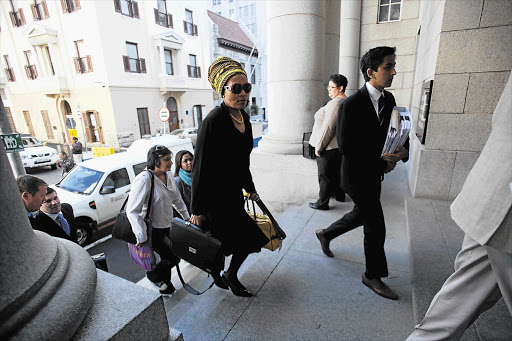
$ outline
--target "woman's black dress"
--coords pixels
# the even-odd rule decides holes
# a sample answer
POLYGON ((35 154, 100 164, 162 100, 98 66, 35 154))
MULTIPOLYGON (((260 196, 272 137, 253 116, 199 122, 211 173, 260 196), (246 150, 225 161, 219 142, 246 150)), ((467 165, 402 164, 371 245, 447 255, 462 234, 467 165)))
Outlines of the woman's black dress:
POLYGON ((228 107, 223 103, 211 111, 203 121, 198 132, 192 176, 192 191, 191 214, 206 216, 207 222, 203 229, 211 231, 213 235, 220 239, 226 254, 259 252, 264 245, 270 240, 265 236, 248 215, 244 208, 243 188, 249 193, 254 192, 255 188, 249 168, 250 160, 250 154, 253 148, 253 139, 252 130, 248 115, 243 111, 245 130, 244 135, 234 126, 229 113, 228 107))

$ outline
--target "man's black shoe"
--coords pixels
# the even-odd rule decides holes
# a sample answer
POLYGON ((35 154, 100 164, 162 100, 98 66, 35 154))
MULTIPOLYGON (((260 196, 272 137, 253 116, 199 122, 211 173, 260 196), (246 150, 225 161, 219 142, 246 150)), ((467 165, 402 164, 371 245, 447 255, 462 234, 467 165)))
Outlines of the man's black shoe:
POLYGON ((362 279, 362 283, 379 295, 385 298, 393 300, 398 300, 399 296, 384 283, 382 281, 380 278, 368 279, 363 272, 362 279))
POLYGON ((324 230, 320 229, 316 231, 316 235, 319 241, 320 241, 321 247, 322 250, 325 255, 332 258, 334 256, 329 247, 330 241, 326 239, 323 233, 323 231, 324 230))
POLYGON ((329 206, 326 204, 322 205, 318 205, 318 203, 316 202, 314 203, 309 203, 309 207, 314 209, 323 210, 329 210, 329 206))

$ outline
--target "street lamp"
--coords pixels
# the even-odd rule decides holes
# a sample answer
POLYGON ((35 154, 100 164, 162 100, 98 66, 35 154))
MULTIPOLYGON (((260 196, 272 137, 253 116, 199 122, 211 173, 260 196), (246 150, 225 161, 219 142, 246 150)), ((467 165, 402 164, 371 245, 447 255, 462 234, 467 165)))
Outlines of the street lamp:
POLYGON ((84 142, 85 152, 87 152, 87 139, 85 133, 83 119, 81 114, 81 110, 80 109, 79 104, 77 104, 77 115, 80 119, 81 120, 82 132, 84 138, 84 142))

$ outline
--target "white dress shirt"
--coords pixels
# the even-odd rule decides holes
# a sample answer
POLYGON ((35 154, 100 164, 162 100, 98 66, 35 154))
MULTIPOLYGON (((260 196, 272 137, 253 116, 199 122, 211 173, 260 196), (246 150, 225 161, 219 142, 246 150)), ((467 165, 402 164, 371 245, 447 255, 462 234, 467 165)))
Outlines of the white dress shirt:
MULTIPOLYGON (((161 229, 170 227, 173 216, 173 206, 180 214, 187 221, 190 217, 189 213, 173 180, 173 176, 171 172, 166 172, 167 181, 167 185, 162 182, 158 177, 154 176, 154 187, 152 213, 151 219, 153 228, 157 228, 161 229)), ((144 171, 135 177, 129 196, 126 213, 132 227, 132 230, 138 242, 143 243, 148 239, 147 234, 147 228, 144 220, 148 206, 151 186, 151 176, 148 171, 144 171)))
POLYGON ((371 100, 376 113, 377 117, 379 117, 378 112, 379 112, 378 105, 378 101, 381 96, 385 97, 384 96, 384 92, 379 91, 379 90, 374 87, 368 82, 366 82, 366 87, 369 93, 370 97, 371 100))

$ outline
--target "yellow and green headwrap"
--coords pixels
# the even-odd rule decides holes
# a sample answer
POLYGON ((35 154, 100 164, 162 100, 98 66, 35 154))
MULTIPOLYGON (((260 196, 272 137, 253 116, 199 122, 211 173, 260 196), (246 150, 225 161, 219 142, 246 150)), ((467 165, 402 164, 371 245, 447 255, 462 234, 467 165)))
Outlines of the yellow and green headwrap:
POLYGON ((233 75, 238 74, 243 74, 247 76, 246 72, 242 68, 241 64, 230 58, 226 57, 219 56, 210 66, 208 70, 208 79, 212 87, 218 94, 222 96, 222 92, 223 88, 227 82, 233 75))

